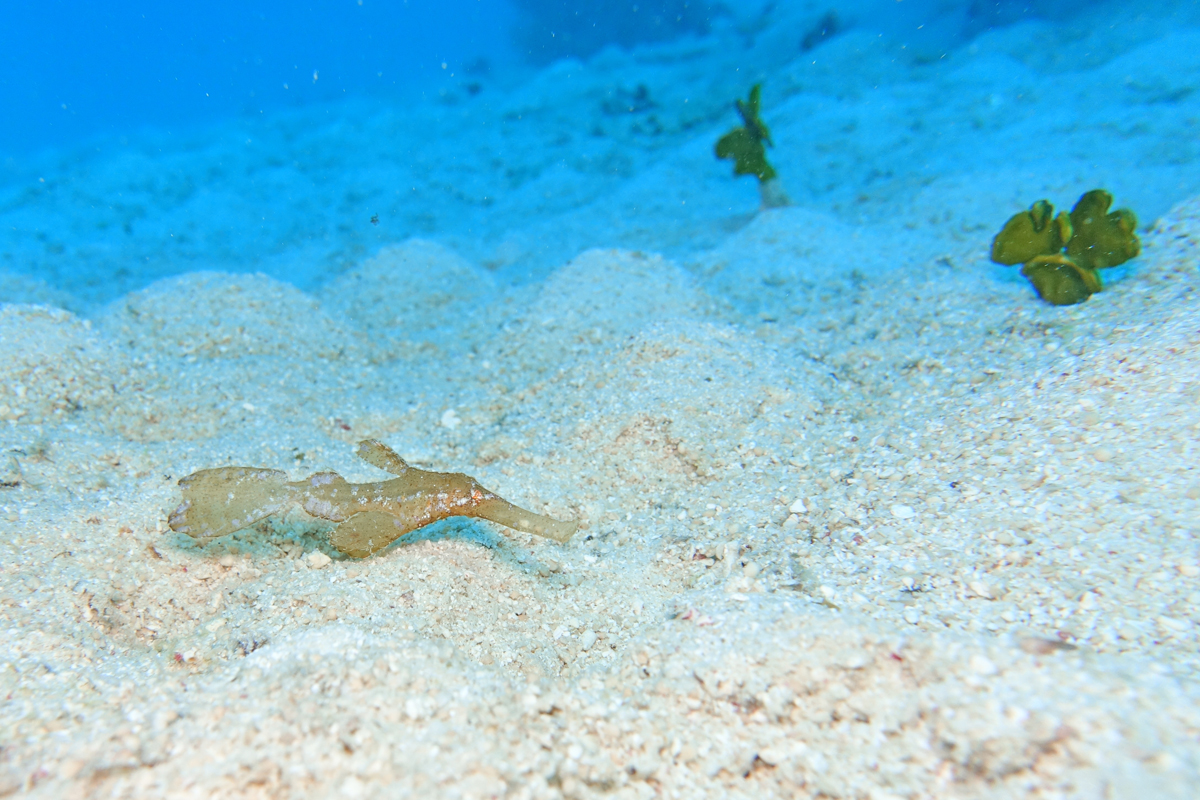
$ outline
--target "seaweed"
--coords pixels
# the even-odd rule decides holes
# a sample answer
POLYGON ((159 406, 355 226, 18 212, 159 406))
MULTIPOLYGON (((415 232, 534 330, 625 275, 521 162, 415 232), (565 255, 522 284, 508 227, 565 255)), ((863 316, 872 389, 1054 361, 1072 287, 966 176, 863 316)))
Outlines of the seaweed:
POLYGON ((352 485, 335 472, 320 472, 300 481, 289 481, 284 471, 250 467, 226 467, 198 471, 179 480, 184 500, 168 518, 171 529, 203 542, 243 529, 266 517, 299 508, 311 516, 339 524, 330 534, 330 545, 349 557, 363 558, 381 550, 405 534, 447 517, 464 516, 487 520, 565 544, 576 530, 576 522, 559 520, 529 512, 496 495, 465 474, 432 472, 412 467, 386 445, 374 439, 360 442, 355 453, 366 462, 396 476, 390 480, 352 485))
POLYGON ((767 208, 790 205, 790 201, 779 185, 777 172, 766 159, 766 146, 774 146, 769 129, 760 117, 761 97, 761 84, 754 84, 746 101, 736 100, 736 107, 744 125, 732 129, 718 140, 715 146, 715 154, 718 159, 733 159, 735 176, 752 175, 758 179, 763 206, 767 208))
POLYGON ((1136 234, 1137 220, 1133 212, 1124 208, 1108 213, 1113 197, 1107 191, 1096 189, 1084 193, 1069 214, 1061 212, 1055 218, 1052 205, 1046 200, 1038 200, 1029 209, 1010 218, 992 242, 991 260, 1006 265, 1024 264, 1021 271, 1030 281, 1042 299, 1054 305, 1069 305, 1081 302, 1104 288, 1098 270, 1117 266, 1140 254, 1140 242, 1136 234))
POLYGON ((1058 254, 1038 255, 1023 266, 1020 272, 1032 283, 1040 297, 1053 305, 1069 305, 1081 302, 1091 295, 1102 290, 1102 284, 1097 271, 1080 266, 1064 255, 1058 254))
POLYGON ((1119 265, 1137 256, 1140 252, 1140 241, 1136 235, 1137 219, 1132 211, 1124 208, 1108 213, 1113 200, 1112 195, 1103 190, 1092 190, 1083 195, 1071 212, 1070 217, 1073 234, 1066 246, 1068 257, 1082 267, 1095 270, 1108 268, 1119 265))
POLYGON ((991 257, 993 261, 1007 266, 1027 262, 1038 256, 1060 253, 1071 237, 1071 221, 1067 212, 1061 212, 1057 218, 1053 218, 1053 207, 1047 200, 1039 200, 1027 211, 1019 213, 1011 217, 993 241, 991 257))

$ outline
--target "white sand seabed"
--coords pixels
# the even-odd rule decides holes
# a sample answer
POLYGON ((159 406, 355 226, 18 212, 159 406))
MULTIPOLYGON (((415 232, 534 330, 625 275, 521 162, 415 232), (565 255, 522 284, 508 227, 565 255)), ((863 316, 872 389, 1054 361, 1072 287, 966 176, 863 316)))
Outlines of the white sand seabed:
MULTIPOLYGON (((353 274, 314 297, 263 276, 202 273, 167 279, 115 302, 92 323, 46 307, 5 305, 1 317, 5 535, 1 576, 3 792, 46 796, 430 796, 488 797, 811 796, 854 797, 1189 796, 1200 774, 1196 649, 1200 434, 1196 256, 1200 249, 1200 200, 1182 205, 1157 223, 1131 276, 1077 308, 1045 307, 1018 284, 989 281, 983 253, 928 262, 921 269, 811 278, 788 323, 737 324, 692 276, 721 270, 718 250, 685 269, 650 253, 589 250, 534 287, 486 298, 484 274, 445 248, 417 241, 385 251, 362 270, 381 277, 415 257, 449 278, 404 301, 413 321, 401 326, 353 274), (352 457, 353 441, 377 435, 425 467, 466 471, 514 501, 583 524, 566 547, 461 518, 434 525, 371 560, 323 562, 322 526, 298 517, 272 521, 201 547, 164 527, 179 475, 229 462, 286 468, 296 477, 328 467, 361 481, 379 474, 352 457), (452 327, 456 343, 409 334, 452 327)), ((739 234, 738 257, 771 259, 788 227, 811 230, 807 211, 780 209, 739 234)))
POLYGON ((796 39, 826 6, 775 3, 700 37, 554 64, 517 87, 489 81, 477 95, 455 86, 410 109, 347 104, 241 119, 185 134, 151 132, 0 170, 0 659, 0 794, 39 797, 886 798, 1193 797, 1200 782, 1200 300, 1200 196, 1197 146, 1200 21, 1193 3, 1089 5, 1069 22, 1027 21, 986 32, 950 52, 874 34, 847 10, 845 32, 798 56, 796 39), (285 469, 295 478, 330 468, 357 482, 384 477, 353 455, 355 442, 372 436, 424 469, 466 472, 520 506, 582 523, 565 547, 465 518, 432 525, 367 561, 346 561, 325 543, 326 527, 295 513, 201 546, 165 526, 184 474, 229 463, 285 469), (1141 217, 1142 256, 1105 274, 1106 290, 1069 309, 1043 305, 1015 269, 990 264, 986 247, 1006 217, 1044 196, 1061 208, 1098 186, 1141 217), (712 143, 735 122, 730 102, 759 80, 776 145, 769 153, 797 206, 755 213, 756 187, 713 160, 712 143))

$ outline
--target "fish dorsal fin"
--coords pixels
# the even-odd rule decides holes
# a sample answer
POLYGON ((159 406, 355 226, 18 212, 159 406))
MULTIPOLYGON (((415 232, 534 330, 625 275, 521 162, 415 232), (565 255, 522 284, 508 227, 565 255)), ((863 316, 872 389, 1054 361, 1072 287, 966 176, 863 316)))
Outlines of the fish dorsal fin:
POLYGON ((408 464, 387 445, 377 440, 369 439, 358 443, 356 453, 360 458, 373 466, 395 475, 404 475, 410 468, 408 464))

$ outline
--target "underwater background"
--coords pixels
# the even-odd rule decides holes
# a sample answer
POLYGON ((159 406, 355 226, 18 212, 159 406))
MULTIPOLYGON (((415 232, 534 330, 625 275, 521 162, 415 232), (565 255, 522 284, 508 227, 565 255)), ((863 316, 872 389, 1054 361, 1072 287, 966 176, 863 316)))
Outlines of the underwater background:
POLYGON ((1200 777, 1200 3, 1061 0, 592 0, 361 0, 169 4, 49 1, 0 8, 0 797, 695 797, 1193 797, 1200 777), (180 479, 201 470, 251 466, 277 480, 380 482, 387 447, 420 470, 465 473, 522 508, 579 526, 565 544, 466 516, 428 524, 366 559, 338 548, 330 521, 292 509, 212 540, 189 536, 180 479))
MULTIPOLYGON (((1002 217, 1042 197, 1104 186, 1148 221, 1195 191, 1193 4, 915 2, 716 4, 463 3, 322 3, 300 10, 267 3, 212 5, 187 13, 130 4, 13 6, 0 29, 5 65, 0 94, 7 122, 0 130, 0 264, 10 300, 47 296, 75 310, 100 303, 161 277, 191 270, 261 271, 312 291, 387 243, 418 236, 445 242, 509 283, 535 280, 588 246, 644 247, 681 259, 694 258, 746 224, 756 209, 754 180, 735 180, 712 155, 713 142, 737 120, 732 102, 761 82, 780 178, 794 203, 873 230, 919 221, 950 229, 1002 217), (942 220, 914 207, 937 203, 942 220)), ((916 255, 922 243, 865 256, 882 269, 916 255)))

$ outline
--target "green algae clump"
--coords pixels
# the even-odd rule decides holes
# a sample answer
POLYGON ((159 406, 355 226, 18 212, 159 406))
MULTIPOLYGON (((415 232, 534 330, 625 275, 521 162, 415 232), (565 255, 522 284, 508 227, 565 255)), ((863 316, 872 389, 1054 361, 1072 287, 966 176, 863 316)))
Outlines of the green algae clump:
POLYGON ((737 100, 736 107, 743 120, 743 125, 732 130, 720 138, 716 144, 715 150, 717 159, 734 159, 734 176, 755 175, 761 182, 777 178, 777 173, 767 161, 764 143, 773 146, 769 130, 759 115, 761 103, 761 84, 752 86, 747 101, 737 100))
POLYGON ((1053 207, 1047 200, 1038 200, 1029 210, 1012 216, 993 241, 991 257, 993 261, 1006 265, 1025 263, 1038 256, 1060 253, 1071 237, 1072 231, 1070 215, 1062 211, 1057 218, 1053 218, 1053 207))
POLYGON ((760 117, 761 97, 761 84, 754 84, 746 101, 738 99, 735 104, 744 124, 723 135, 715 144, 715 154, 718 159, 733 159, 735 176, 752 175, 758 179, 762 204, 767 208, 790 205, 790 201, 779 185, 777 172, 766 159, 766 146, 773 146, 769 129, 760 117))
POLYGON ((1107 191, 1096 189, 1083 194, 1070 213, 1061 212, 1055 218, 1052 204, 1040 199, 1027 210, 1011 217, 992 241, 991 260, 1006 265, 1024 264, 1021 271, 1031 282, 1041 298, 1054 305, 1070 305, 1082 302, 1104 287, 1097 270, 1116 266, 1140 254, 1140 242, 1135 232, 1137 224, 1136 216, 1127 208, 1108 213, 1113 197, 1107 191))
POLYGON ((1140 254, 1140 242, 1136 234, 1137 219, 1133 212, 1124 208, 1108 213, 1113 200, 1112 195, 1103 190, 1093 190, 1084 194, 1071 212, 1070 219, 1074 234, 1067 244, 1067 256, 1080 266, 1092 269, 1103 269, 1119 265, 1140 254))
POLYGON ((1055 305, 1072 305, 1084 301, 1093 294, 1102 290, 1102 284, 1097 271, 1080 266, 1062 254, 1038 255, 1022 267, 1021 272, 1033 285, 1039 296, 1045 301, 1055 305))

